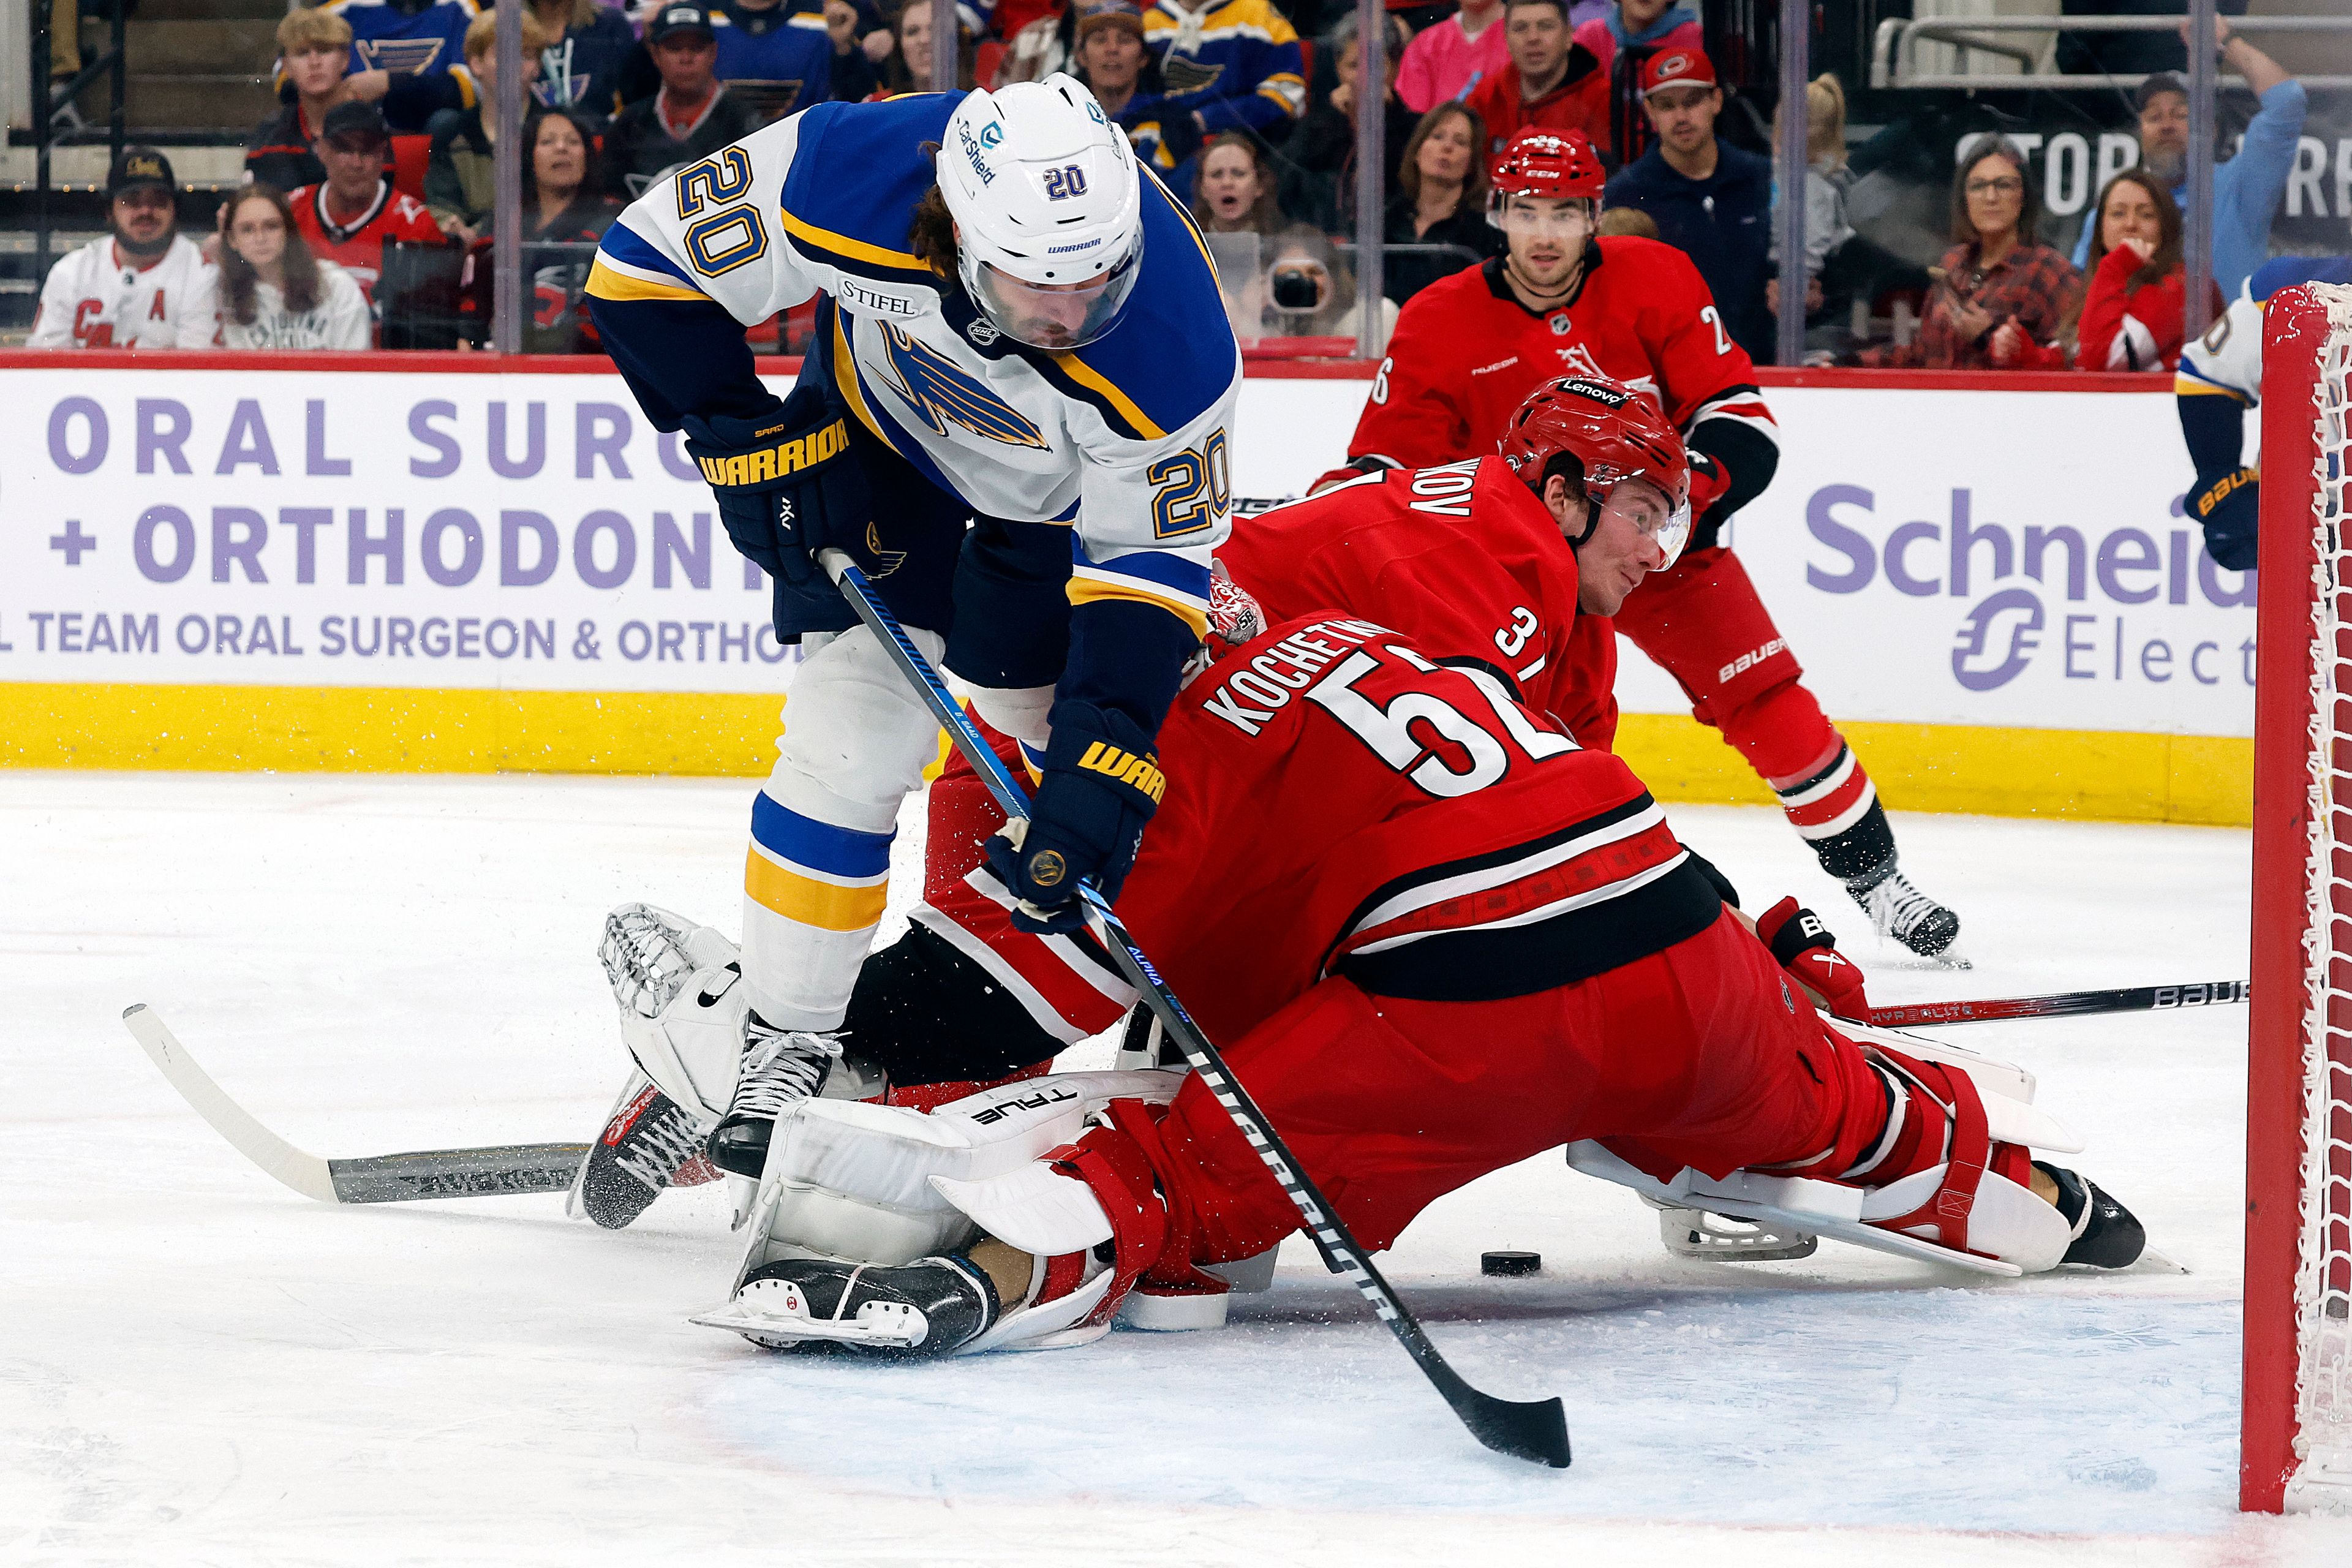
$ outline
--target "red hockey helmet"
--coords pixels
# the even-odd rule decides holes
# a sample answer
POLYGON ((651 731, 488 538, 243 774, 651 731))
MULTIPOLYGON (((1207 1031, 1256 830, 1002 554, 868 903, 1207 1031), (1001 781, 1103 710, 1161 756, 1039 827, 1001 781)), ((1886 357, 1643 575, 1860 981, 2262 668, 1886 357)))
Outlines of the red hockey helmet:
POLYGON ((1606 182, 1601 161, 1589 140, 1579 132, 1528 128, 1518 132, 1489 165, 1492 196, 1496 201, 1507 196, 1601 200, 1606 182))
POLYGON ((1570 542, 1579 546, 1589 537, 1612 491, 1627 479, 1641 479, 1656 488, 1665 499, 1670 514, 1654 531, 1671 566, 1689 536, 1689 461, 1680 436, 1650 399, 1612 379, 1580 375, 1551 381, 1535 391, 1511 417, 1498 449, 1516 475, 1540 495, 1549 474, 1559 471, 1591 502, 1592 511, 1583 534, 1570 542))

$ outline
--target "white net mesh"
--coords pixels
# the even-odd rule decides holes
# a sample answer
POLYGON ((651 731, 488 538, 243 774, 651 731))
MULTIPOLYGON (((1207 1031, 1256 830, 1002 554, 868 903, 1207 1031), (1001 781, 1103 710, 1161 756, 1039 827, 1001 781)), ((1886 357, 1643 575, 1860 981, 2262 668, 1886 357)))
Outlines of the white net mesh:
POLYGON ((2352 478, 2347 478, 2347 424, 2352 424, 2352 288, 2318 288, 2331 321, 2314 398, 2316 442, 2312 518, 2316 551, 2312 599, 2309 842, 2306 862, 2305 1009, 2303 1039, 2303 1159, 2297 1280, 2297 1489, 2352 1488, 2352 478))

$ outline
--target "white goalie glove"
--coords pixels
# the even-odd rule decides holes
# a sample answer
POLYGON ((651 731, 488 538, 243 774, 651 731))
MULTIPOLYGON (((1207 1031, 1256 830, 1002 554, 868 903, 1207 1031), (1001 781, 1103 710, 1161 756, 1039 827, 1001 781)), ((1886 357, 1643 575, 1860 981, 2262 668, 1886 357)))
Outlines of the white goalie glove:
POLYGON ((706 1123, 727 1114, 740 1072, 748 999, 741 983, 738 946, 719 931, 649 904, 631 903, 617 908, 608 916, 599 954, 619 1006, 622 1038, 643 1072, 671 1100, 706 1123))

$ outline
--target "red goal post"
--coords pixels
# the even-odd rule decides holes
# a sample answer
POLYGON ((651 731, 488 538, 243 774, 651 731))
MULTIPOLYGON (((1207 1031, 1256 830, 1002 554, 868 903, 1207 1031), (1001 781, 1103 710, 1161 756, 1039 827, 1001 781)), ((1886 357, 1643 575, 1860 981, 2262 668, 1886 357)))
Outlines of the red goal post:
POLYGON ((2352 479, 2347 477, 2347 435, 2352 406, 2352 289, 2315 286, 2283 291, 2269 303, 2264 324, 2256 716, 2241 1507, 2249 1510, 2352 1509, 2352 479))

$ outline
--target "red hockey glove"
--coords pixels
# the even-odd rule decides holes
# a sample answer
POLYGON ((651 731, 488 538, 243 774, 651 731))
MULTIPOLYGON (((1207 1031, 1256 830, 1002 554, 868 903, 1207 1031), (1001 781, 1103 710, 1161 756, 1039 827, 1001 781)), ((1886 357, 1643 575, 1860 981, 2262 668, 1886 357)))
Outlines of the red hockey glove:
POLYGON ((1860 1022, 1867 1019, 1870 1005, 1865 994, 1864 975, 1857 965, 1836 949, 1834 937, 1813 912, 1800 906, 1794 897, 1785 897, 1757 921, 1757 932, 1782 967, 1834 1016, 1860 1022))

